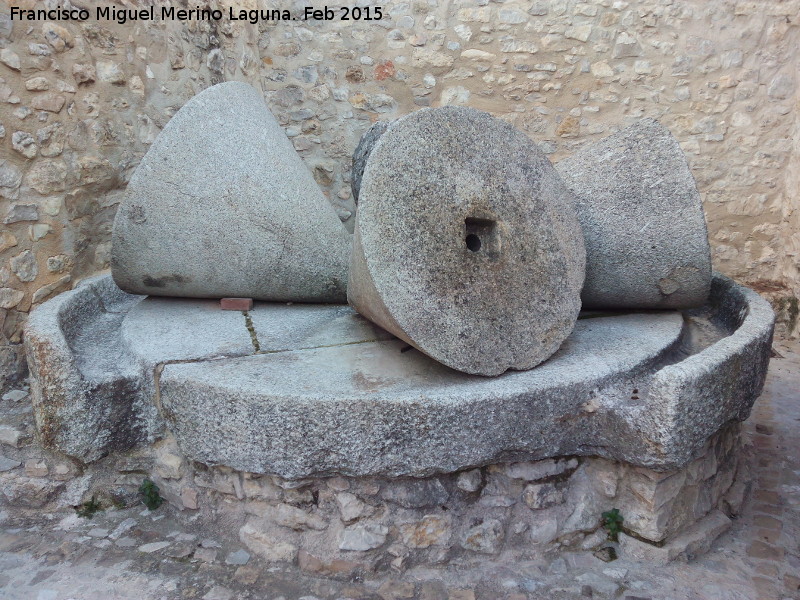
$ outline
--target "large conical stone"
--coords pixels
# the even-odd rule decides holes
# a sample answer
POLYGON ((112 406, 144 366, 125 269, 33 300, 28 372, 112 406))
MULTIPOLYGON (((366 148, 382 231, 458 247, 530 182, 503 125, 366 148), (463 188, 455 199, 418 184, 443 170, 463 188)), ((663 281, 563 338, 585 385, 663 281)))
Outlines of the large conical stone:
POLYGON ((702 305, 708 298, 711 282, 711 260, 706 224, 699 193, 683 152, 677 141, 666 128, 653 119, 643 120, 599 142, 584 148, 556 165, 556 169, 577 199, 576 206, 585 237, 587 258, 586 279, 582 294, 584 308, 684 308, 702 305))
POLYGON ((114 223, 112 250, 112 274, 118 286, 131 293, 167 296, 208 297, 250 297, 263 300, 344 302, 351 238, 268 108, 259 92, 247 84, 231 82, 213 86, 194 97, 169 121, 134 173, 114 223))
POLYGON ((530 369, 553 354, 572 330, 579 311, 585 261, 583 239, 569 193, 546 157, 526 136, 508 124, 483 112, 462 106, 420 110, 394 122, 373 147, 362 177, 347 300, 362 314, 445 365, 471 374, 496 375, 510 369, 530 369))

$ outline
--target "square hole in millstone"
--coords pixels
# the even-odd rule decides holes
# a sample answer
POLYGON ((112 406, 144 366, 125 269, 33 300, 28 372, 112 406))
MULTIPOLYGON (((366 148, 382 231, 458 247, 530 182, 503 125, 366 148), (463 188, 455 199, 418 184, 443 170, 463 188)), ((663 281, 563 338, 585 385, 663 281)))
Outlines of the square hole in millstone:
POLYGON ((495 255, 500 252, 500 242, 499 229, 496 221, 490 219, 471 217, 465 218, 465 232, 464 241, 466 249, 473 253, 495 255))

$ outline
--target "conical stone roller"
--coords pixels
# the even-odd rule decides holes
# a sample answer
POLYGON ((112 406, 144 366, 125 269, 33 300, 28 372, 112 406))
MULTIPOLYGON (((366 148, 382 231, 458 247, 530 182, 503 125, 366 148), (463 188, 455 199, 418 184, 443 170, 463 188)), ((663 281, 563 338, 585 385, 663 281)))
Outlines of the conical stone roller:
POLYGON ((664 308, 679 309, 699 306, 705 303, 710 291, 712 272, 707 229, 700 196, 684 154, 677 141, 666 128, 648 117, 578 152, 556 164, 556 169, 577 200, 576 207, 585 238, 587 254, 586 280, 581 294, 585 308, 664 308))
POLYGON ((117 286, 130 293, 168 296, 201 297, 250 297, 261 300, 324 302, 345 302, 351 238, 258 92, 246 83, 230 82, 214 86, 198 94, 175 114, 150 148, 131 179, 115 220, 112 238, 112 273, 117 286))
POLYGON ((550 163, 531 140, 507 123, 478 110, 462 107, 419 110, 394 122, 373 146, 362 177, 347 300, 363 315, 445 365, 471 374, 496 375, 510 369, 530 369, 552 355, 572 330, 579 311, 585 263, 583 239, 570 194, 550 163))

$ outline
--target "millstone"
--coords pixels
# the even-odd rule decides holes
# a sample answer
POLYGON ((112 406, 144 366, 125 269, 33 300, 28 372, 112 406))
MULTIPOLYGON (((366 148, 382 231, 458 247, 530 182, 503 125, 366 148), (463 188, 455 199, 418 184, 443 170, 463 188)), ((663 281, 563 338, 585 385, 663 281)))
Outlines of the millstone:
MULTIPOLYGON (((581 297, 584 308, 687 308, 702 305, 708 297, 711 279, 710 250, 700 196, 680 146, 667 129, 652 119, 646 119, 583 150, 557 164, 556 169, 577 199, 577 211, 585 238, 586 254, 586 279, 581 297)), ((388 124, 380 121, 364 133, 354 155, 352 181, 354 197, 357 202, 364 166, 370 153, 388 124)))
POLYGON ((112 271, 115 282, 129 293, 168 296, 201 297, 250 297, 263 300, 344 302, 351 239, 259 93, 247 84, 232 82, 214 86, 193 97, 170 121, 157 138, 132 177, 114 223, 112 249, 112 271))
POLYGON ((653 119, 643 120, 599 142, 584 148, 556 165, 556 169, 577 199, 576 207, 585 238, 587 259, 586 279, 582 293, 583 306, 587 308, 686 308, 702 305, 708 298, 712 276, 709 243, 700 196, 683 152, 677 141, 666 128, 653 119))
POLYGON ((347 300, 363 315, 445 365, 471 374, 496 375, 510 369, 528 370, 552 355, 572 330, 579 311, 585 261, 583 241, 570 194, 545 156, 526 136, 508 124, 480 111, 462 107, 419 110, 393 123, 374 145, 362 177, 347 300))

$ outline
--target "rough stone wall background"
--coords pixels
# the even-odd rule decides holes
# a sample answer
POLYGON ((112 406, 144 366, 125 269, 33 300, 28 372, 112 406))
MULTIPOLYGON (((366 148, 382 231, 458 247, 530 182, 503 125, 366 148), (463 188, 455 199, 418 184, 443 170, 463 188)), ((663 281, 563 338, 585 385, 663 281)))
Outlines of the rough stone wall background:
MULTIPOLYGON (((681 142, 704 198, 715 268, 766 293, 780 311, 787 331, 797 331, 800 236, 800 135, 798 54, 800 1, 610 0, 503 1, 473 0, 359 0, 352 4, 383 7, 383 21, 360 21, 330 21, 212 22, 10 22, 7 1, 0 5, 0 343, 0 375, 21 374, 20 332, 29 308, 108 265, 112 219, 125 184, 150 143, 176 110, 202 88, 224 80, 244 80, 258 87, 345 224, 352 230, 354 209, 349 190, 350 156, 362 132, 375 120, 395 118, 423 106, 464 103, 507 119, 538 142, 554 161, 647 115, 661 120, 681 142)), ((303 5, 325 6, 325 2, 198 0, 191 7, 290 9, 301 15, 303 5)), ((12 0, 20 8, 70 6, 70 2, 12 0)), ((71 5, 91 8, 100 3, 74 0, 71 5)), ((147 6, 152 2, 124 2, 127 7, 147 6)))

